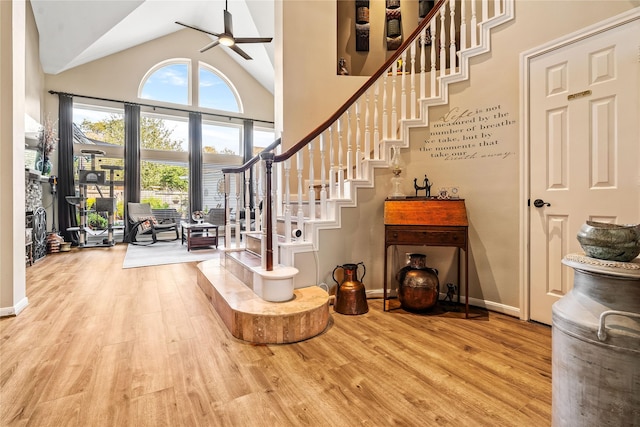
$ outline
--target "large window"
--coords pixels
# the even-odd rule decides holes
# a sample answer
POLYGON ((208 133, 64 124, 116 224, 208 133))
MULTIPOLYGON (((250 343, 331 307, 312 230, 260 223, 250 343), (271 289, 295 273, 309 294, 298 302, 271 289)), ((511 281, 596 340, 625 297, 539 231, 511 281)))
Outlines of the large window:
POLYGON ((108 225, 108 213, 102 210, 106 204, 101 202, 108 198, 115 198, 114 226, 116 226, 116 232, 121 232, 124 221, 124 116, 121 108, 100 107, 75 104, 73 113, 74 131, 74 175, 76 195, 84 195, 87 209, 86 224, 87 241, 95 240, 99 242, 106 236, 108 225), (82 179, 87 176, 88 171, 99 171, 105 179, 96 183, 88 183, 82 179))
MULTIPOLYGON (((149 203, 156 209, 175 208, 186 220, 193 208, 190 198, 206 211, 223 208, 225 204, 222 169, 241 164, 246 154, 250 157, 274 141, 273 129, 253 127, 254 147, 250 153, 245 153, 245 124, 242 119, 233 115, 220 115, 220 111, 242 113, 242 104, 237 92, 228 79, 212 67, 203 63, 198 64, 198 73, 192 73, 190 60, 174 59, 158 64, 148 71, 140 84, 138 97, 155 101, 152 107, 141 102, 140 129, 140 201, 149 203), (201 135, 202 149, 196 153, 190 153, 190 137, 189 111, 200 111, 202 120, 200 129, 190 128, 194 135, 201 135), (176 107, 175 104, 192 105, 192 100, 197 100, 198 108, 176 107), (195 164, 200 170, 190 170, 195 164), (198 82, 190 82, 193 75, 198 82)), ((99 198, 114 197, 117 205, 114 225, 124 225, 125 141, 125 120, 123 104, 104 100, 98 106, 74 102, 74 168, 77 194, 84 192, 89 210, 88 226, 98 234, 107 228, 107 214, 100 212, 99 198), (104 171, 105 183, 89 184, 83 178, 89 170, 104 171)), ((232 200, 238 199, 244 190, 244 182, 233 183, 234 176, 231 183, 232 200)), ((198 119, 190 125, 195 126, 200 120, 198 119)))
POLYGON ((182 117, 166 116, 148 113, 142 113, 141 121, 141 201, 150 203, 153 208, 158 209, 175 208, 184 219, 189 217, 189 190, 188 120, 182 117))

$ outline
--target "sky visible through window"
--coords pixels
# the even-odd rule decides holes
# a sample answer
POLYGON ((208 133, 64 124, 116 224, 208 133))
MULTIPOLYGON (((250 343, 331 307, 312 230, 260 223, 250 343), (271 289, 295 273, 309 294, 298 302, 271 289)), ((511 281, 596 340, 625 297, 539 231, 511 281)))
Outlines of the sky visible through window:
POLYGON ((199 98, 201 107, 233 112, 239 112, 238 104, 234 95, 226 82, 222 78, 206 68, 200 67, 199 74, 199 98))
POLYGON ((168 102, 185 105, 189 105, 189 81, 188 64, 184 63, 177 63, 162 67, 151 74, 144 84, 141 96, 142 98, 168 102))

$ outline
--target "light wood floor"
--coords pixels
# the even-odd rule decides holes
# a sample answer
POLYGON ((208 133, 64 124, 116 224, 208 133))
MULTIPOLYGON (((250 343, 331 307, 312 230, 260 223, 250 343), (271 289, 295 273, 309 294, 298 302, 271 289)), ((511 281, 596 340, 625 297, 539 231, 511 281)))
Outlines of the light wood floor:
POLYGON ((333 314, 328 330, 319 336, 297 344, 256 346, 233 339, 196 284, 195 263, 122 270, 121 266, 127 245, 120 244, 112 248, 97 248, 52 255, 26 269, 29 306, 17 317, 0 319, 0 426, 451 426, 549 426, 551 417, 551 328, 476 309, 469 321, 460 313, 417 315, 400 311, 382 313, 381 300, 369 300, 370 312, 360 316, 333 314))

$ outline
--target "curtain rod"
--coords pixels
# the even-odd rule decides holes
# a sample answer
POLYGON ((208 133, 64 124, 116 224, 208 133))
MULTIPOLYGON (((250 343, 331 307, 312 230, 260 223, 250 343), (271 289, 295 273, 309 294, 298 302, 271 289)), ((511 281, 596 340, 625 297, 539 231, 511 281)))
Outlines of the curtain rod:
POLYGON ((81 95, 50 90, 48 92, 55 95, 64 95, 72 97, 95 100, 142 106, 148 107, 156 109, 156 108, 187 113, 198 113, 203 115, 210 116, 241 120, 252 120, 250 121, 270 124, 274 125, 274 122, 265 120, 248 118, 237 116, 203 112, 199 111, 179 108, 162 106, 150 104, 126 101, 85 95, 81 95))

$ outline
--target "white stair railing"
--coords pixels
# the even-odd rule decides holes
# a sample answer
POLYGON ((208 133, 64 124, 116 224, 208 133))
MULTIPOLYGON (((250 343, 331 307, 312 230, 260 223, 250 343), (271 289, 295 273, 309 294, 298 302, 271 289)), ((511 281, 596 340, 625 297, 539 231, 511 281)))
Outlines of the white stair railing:
MULTIPOLYGON (((297 245, 317 250, 319 229, 340 226, 340 207, 355 206, 357 187, 373 187, 374 168, 388 167, 388 152, 391 145, 408 147, 408 128, 428 125, 427 110, 429 106, 445 104, 448 100, 448 85, 468 78, 469 58, 490 51, 490 29, 513 18, 514 0, 485 0, 471 1, 468 14, 466 1, 440 0, 406 41, 365 84, 336 112, 313 132, 283 153, 272 157, 273 166, 280 164, 282 168, 273 168, 276 173, 271 175, 272 185, 282 182, 282 191, 274 190, 273 194, 282 193, 283 205, 274 211, 283 211, 285 246, 297 245), (296 227, 304 232, 301 239, 291 240, 293 215, 290 200, 291 182, 297 183, 297 197, 296 227), (319 201, 314 192, 319 169, 320 181, 319 201), (291 162, 295 160, 296 175, 291 174, 291 162), (480 2, 481 14, 480 21, 475 10, 480 2), (304 213, 303 200, 309 203, 304 213), (319 216, 315 212, 319 202, 319 216), (277 179, 279 169, 283 175, 277 179)), ((265 194, 265 202, 271 199, 270 194, 265 194)), ((264 227, 274 226, 276 221, 264 227)), ((282 259, 293 259, 284 255, 282 259)))

